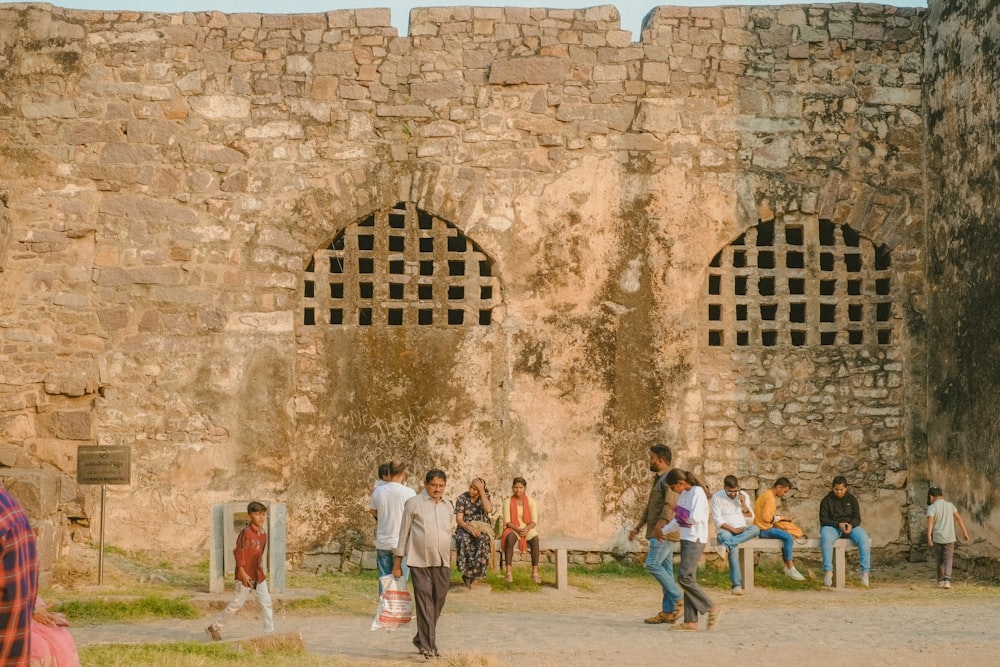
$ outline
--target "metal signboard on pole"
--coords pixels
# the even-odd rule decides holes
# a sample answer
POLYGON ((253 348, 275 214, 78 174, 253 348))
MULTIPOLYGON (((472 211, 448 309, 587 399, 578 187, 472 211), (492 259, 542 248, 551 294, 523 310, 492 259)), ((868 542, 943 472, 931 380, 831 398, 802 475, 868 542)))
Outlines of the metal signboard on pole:
POLYGON ((131 483, 130 446, 79 446, 77 454, 77 483, 81 485, 101 484, 100 535, 98 570, 98 585, 103 585, 103 566, 105 535, 105 514, 106 484, 122 484, 127 485, 131 483))

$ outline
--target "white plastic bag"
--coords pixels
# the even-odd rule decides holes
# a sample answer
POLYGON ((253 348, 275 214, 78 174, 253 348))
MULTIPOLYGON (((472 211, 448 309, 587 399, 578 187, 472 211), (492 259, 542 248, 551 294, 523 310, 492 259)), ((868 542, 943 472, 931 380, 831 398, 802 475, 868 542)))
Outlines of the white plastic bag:
POLYGON ((413 603, 412 598, 407 588, 405 578, 395 578, 390 574, 379 578, 383 591, 379 598, 379 602, 376 614, 371 627, 372 631, 382 629, 392 631, 410 622, 413 615, 413 603))

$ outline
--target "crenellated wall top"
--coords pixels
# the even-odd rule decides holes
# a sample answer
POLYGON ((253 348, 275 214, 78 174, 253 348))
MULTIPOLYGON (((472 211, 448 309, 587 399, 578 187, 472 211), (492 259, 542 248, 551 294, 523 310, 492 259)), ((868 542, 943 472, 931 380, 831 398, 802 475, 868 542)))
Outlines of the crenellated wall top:
MULTIPOLYGON (((560 45, 579 45, 598 48, 626 48, 634 43, 663 45, 679 39, 689 40, 701 33, 712 36, 708 41, 744 45, 758 41, 749 35, 761 32, 763 41, 776 36, 811 42, 822 38, 897 41, 907 39, 907 31, 922 21, 925 9, 854 3, 765 6, 682 7, 665 5, 652 8, 645 21, 641 36, 621 28, 620 12, 613 4, 577 9, 460 6, 452 7, 421 7, 410 10, 409 36, 402 39, 416 43, 429 40, 457 40, 465 42, 535 43, 537 49, 547 49, 560 45)), ((123 32, 169 27, 188 27, 301 31, 303 39, 316 39, 316 31, 342 31, 347 34, 391 39, 399 37, 388 8, 364 8, 300 14, 196 12, 162 13, 153 12, 69 9, 46 3, 13 3, 0 6, 0 23, 25 12, 31 15, 27 25, 33 32, 42 27, 47 36, 72 38, 80 32, 69 25, 89 25, 91 30, 101 30, 101 23, 123 32)), ((329 43, 329 34, 319 38, 329 43)))

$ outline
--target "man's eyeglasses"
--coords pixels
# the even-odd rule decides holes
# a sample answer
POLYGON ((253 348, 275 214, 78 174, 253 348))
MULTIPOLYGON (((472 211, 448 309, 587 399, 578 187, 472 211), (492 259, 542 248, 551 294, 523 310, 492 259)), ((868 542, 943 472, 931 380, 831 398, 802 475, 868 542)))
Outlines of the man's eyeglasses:
POLYGON ((724 489, 727 496, 731 498, 736 498, 741 490, 738 487, 734 489, 726 488, 724 489))

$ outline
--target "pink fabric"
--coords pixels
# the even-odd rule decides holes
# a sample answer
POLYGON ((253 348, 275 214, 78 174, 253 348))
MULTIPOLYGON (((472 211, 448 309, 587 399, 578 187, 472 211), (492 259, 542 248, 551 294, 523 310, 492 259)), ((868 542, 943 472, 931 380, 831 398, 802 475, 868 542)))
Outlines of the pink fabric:
POLYGON ((31 667, 80 667, 80 662, 74 640, 67 629, 59 627, 51 627, 37 622, 32 624, 31 635, 31 667))
POLYGON ((61 626, 66 624, 65 616, 61 614, 50 614, 45 611, 46 603, 38 597, 35 607, 35 614, 31 627, 30 667, 81 667, 80 661, 73 637, 66 628, 61 626))

